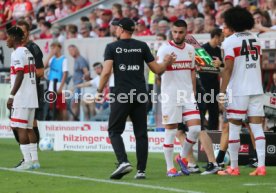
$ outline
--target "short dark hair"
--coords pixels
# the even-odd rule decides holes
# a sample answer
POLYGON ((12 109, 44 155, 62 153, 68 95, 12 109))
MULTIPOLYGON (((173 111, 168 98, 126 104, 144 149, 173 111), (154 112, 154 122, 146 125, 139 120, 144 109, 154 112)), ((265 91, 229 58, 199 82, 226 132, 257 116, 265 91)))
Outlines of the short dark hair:
POLYGON ((231 1, 225 1, 227 2, 223 2, 222 5, 231 5, 229 6, 233 7, 233 3, 229 2, 231 1))
POLYGON ((83 22, 89 22, 89 18, 87 16, 83 16, 79 19, 83 22))
POLYGON ((173 23, 173 26, 179 27, 183 27, 187 28, 187 23, 183 20, 180 19, 178 20, 173 23))
POLYGON ((26 20, 19 20, 17 23, 18 26, 25 26, 25 27, 29 33, 30 29, 30 26, 26 20))
POLYGON ((14 26, 12 27, 7 30, 7 34, 10 36, 14 37, 15 42, 19 43, 23 40, 24 36, 24 33, 21 28, 17 26, 14 26))
POLYGON ((222 29, 218 28, 213 29, 210 33, 211 35, 211 38, 214 38, 216 36, 220 37, 222 33, 222 29))
POLYGON ((45 21, 41 24, 43 25, 49 29, 51 28, 52 24, 50 22, 46 21, 45 21))
POLYGON ((228 27, 236 32, 241 32, 243 31, 252 29, 254 26, 254 20, 252 15, 248 10, 237 6, 238 7, 235 7, 231 8, 224 13, 224 21, 227 26, 228 27))
POLYGON ((158 33, 157 35, 156 33, 156 36, 160 36, 161 37, 165 40, 167 39, 166 35, 162 33, 158 33))
POLYGON ((102 64, 103 63, 97 62, 93 64, 93 68, 99 66, 103 67, 102 64))

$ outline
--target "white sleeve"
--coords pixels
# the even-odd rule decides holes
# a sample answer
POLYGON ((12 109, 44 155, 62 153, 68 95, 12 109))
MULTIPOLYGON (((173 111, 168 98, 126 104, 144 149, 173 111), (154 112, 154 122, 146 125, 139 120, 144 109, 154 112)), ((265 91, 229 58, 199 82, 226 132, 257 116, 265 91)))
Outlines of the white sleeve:
POLYGON ((230 39, 226 39, 224 43, 223 42, 224 56, 224 60, 229 59, 234 60, 235 56, 233 46, 233 41, 232 44, 230 39))
POLYGON ((165 47, 163 44, 158 50, 156 55, 157 59, 157 63, 159 64, 163 62, 164 58, 165 54, 166 55, 165 51, 165 47))
POLYGON ((95 78, 91 80, 90 81, 91 87, 97 87, 96 83, 95 78))
POLYGON ((62 65, 62 72, 67 72, 68 70, 68 63, 66 58, 65 58, 62 65))
POLYGON ((21 49, 17 49, 14 53, 12 59, 12 61, 11 61, 15 69, 15 72, 22 70, 24 70, 24 57, 25 57, 24 53, 21 49))

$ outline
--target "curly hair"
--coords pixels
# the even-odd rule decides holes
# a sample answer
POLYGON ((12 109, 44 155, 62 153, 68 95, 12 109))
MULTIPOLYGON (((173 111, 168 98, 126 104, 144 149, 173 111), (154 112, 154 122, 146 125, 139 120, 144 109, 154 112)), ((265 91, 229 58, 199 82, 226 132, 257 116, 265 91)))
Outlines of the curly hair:
POLYGON ((243 31, 252 29, 254 26, 254 19, 251 13, 247 10, 238 6, 236 7, 231 8, 224 13, 223 18, 224 16, 224 21, 228 28, 229 28, 235 31, 236 32, 241 32, 243 31))

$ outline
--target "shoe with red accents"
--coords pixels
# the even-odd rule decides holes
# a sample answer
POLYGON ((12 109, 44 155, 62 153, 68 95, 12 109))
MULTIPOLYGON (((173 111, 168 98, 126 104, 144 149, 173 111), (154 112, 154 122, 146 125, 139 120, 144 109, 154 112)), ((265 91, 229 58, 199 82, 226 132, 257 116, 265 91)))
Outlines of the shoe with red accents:
POLYGON ((167 176, 170 177, 176 177, 181 176, 181 173, 178 172, 176 168, 174 168, 170 169, 167 173, 167 176))
POLYGON ((260 166, 262 167, 256 167, 258 168, 249 174, 251 176, 266 176, 266 167, 264 166, 260 166))
POLYGON ((175 160, 179 165, 181 169, 181 172, 186 175, 189 175, 190 173, 189 169, 188 168, 188 160, 187 162, 186 158, 181 158, 180 154, 178 154, 175 158, 175 160))
POLYGON ((239 176, 240 174, 239 168, 238 167, 236 168, 231 168, 229 165, 226 170, 220 171, 218 171, 218 175, 224 176, 228 175, 235 176, 239 176))

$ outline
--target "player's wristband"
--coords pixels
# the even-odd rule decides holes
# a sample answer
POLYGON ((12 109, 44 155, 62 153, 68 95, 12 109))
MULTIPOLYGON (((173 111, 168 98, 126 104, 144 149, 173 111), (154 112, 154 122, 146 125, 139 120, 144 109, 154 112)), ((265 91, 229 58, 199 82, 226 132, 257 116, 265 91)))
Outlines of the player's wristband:
POLYGON ((11 99, 14 99, 14 95, 9 95, 10 100, 11 99))

